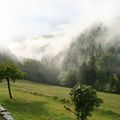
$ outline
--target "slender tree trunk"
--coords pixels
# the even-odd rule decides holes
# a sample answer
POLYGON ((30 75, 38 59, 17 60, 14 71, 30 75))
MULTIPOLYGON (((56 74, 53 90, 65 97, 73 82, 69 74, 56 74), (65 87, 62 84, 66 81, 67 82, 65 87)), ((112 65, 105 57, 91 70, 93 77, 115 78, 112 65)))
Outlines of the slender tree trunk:
POLYGON ((7 78, 7 82, 9 94, 10 99, 14 98, 12 96, 10 85, 10 80, 8 76, 7 78))

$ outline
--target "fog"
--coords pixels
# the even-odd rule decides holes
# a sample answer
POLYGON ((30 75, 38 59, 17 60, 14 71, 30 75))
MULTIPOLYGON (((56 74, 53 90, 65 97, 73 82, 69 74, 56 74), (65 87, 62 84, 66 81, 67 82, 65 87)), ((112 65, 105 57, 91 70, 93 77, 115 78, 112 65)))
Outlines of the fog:
POLYGON ((4 2, 0 0, 0 12, 1 16, 0 23, 0 33, 1 31, 0 38, 1 48, 7 48, 18 57, 32 58, 40 60, 43 56, 55 56, 60 52, 68 48, 71 42, 72 41, 83 32, 87 29, 89 29, 92 25, 101 23, 107 28, 109 32, 107 37, 106 38, 106 43, 112 41, 112 38, 118 36, 119 34, 120 22, 119 24, 120 17, 119 13, 120 9, 120 1, 118 0, 100 0, 102 1, 96 0, 60 0, 62 1, 54 0, 50 1, 48 0, 42 1, 44 0, 25 0, 27 1, 19 0, 4 0, 4 2))

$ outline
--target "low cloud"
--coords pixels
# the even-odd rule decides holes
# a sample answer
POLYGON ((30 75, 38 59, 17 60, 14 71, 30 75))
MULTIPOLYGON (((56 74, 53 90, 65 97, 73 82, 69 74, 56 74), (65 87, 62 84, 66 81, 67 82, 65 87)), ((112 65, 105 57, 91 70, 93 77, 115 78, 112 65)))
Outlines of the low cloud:
POLYGON ((98 23, 102 23, 109 29, 113 29, 110 31, 109 37, 119 35, 119 31, 120 25, 119 23, 120 17, 119 13, 120 9, 120 1, 118 0, 83 0, 51 0, 53 1, 45 0, 25 0, 27 1, 21 0, 4 0, 4 2, 0 1, 0 12, 1 16, 0 23, 0 39, 1 45, 8 47, 14 54, 20 57, 26 57, 40 59, 42 57, 47 55, 54 56, 64 49, 67 48, 72 40, 86 29, 87 29, 92 25, 98 23))

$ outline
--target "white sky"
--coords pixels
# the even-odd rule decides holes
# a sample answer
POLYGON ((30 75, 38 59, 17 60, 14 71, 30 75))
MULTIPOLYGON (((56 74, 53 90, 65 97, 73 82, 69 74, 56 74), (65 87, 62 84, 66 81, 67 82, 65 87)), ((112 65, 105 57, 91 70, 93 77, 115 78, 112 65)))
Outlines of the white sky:
MULTIPOLYGON (((18 47, 21 49, 17 49, 18 46, 21 46, 21 40, 22 42, 22 46, 25 42, 26 44, 26 39, 22 39, 27 37, 27 44, 28 46, 26 51, 25 50, 19 55, 24 57, 23 53, 26 52, 28 53, 32 51, 28 44, 32 42, 35 47, 36 43, 33 39, 29 39, 29 38, 39 36, 45 34, 58 33, 62 33, 68 36, 77 32, 83 27, 83 28, 95 22, 100 21, 98 22, 103 22, 106 24, 110 24, 115 20, 120 18, 119 13, 120 15, 120 0, 0 0, 0 45, 5 45, 3 46, 11 47, 12 45, 12 51, 17 54, 23 47, 18 47)), ((58 44, 59 44, 59 41, 63 40, 61 43, 67 42, 67 39, 62 39, 61 37, 58 42, 54 42, 58 44)), ((38 43, 37 42, 38 49, 39 47, 39 43, 41 47, 42 42, 38 43)), ((63 46, 62 43, 60 47, 63 46)), ((53 48, 56 45, 54 44, 53 48)))

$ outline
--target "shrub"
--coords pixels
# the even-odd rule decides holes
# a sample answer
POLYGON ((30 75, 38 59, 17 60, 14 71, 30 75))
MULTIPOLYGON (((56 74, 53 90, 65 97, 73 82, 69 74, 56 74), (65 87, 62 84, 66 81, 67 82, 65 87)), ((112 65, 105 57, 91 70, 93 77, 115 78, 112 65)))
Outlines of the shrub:
POLYGON ((92 89, 92 87, 84 85, 77 84, 77 86, 76 84, 74 88, 72 88, 72 90, 70 92, 71 99, 75 107, 75 113, 77 120, 87 120, 87 117, 90 116, 91 116, 91 112, 94 111, 95 107, 99 107, 101 105, 99 104, 103 102, 102 99, 98 98, 96 92, 96 90, 92 89))

